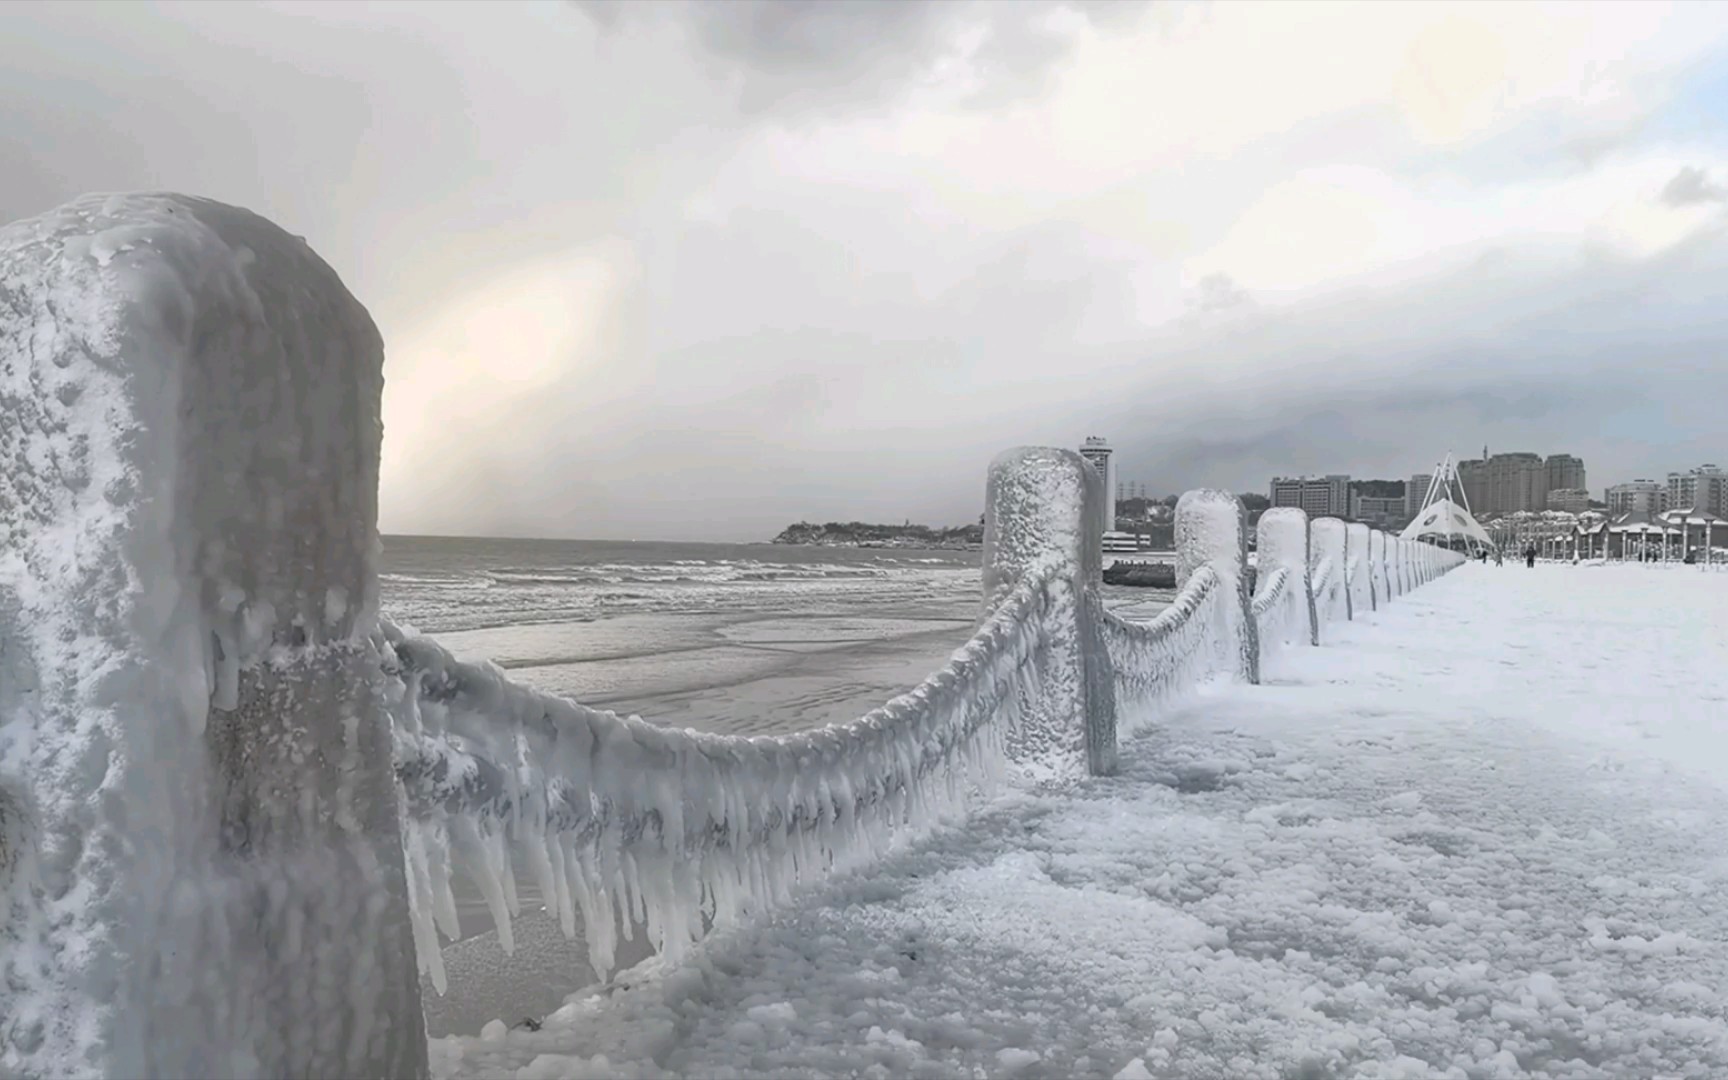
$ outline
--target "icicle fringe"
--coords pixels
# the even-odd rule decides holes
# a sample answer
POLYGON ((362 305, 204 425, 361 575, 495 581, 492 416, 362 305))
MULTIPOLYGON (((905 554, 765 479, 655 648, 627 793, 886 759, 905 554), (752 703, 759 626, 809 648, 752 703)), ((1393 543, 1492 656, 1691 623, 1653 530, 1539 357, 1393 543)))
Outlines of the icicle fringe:
POLYGON ((1009 733, 1043 698, 1040 655, 1049 645, 1052 583, 1048 577, 1021 583, 947 665, 917 687, 854 722, 781 737, 733 737, 662 728, 635 717, 597 710, 512 683, 496 665, 462 663, 434 642, 383 622, 381 650, 393 662, 396 764, 407 812, 404 840, 415 941, 423 972, 444 991, 437 935, 458 936, 449 873, 459 869, 479 885, 507 953, 512 950, 511 918, 519 914, 511 853, 520 852, 566 934, 573 937, 579 913, 596 971, 611 971, 618 940, 645 926, 649 943, 672 959, 708 929, 788 902, 795 889, 831 872, 866 864, 905 839, 961 815, 975 796, 993 791, 1005 774, 1009 733))
MULTIPOLYGON (((438 941, 460 935, 450 876, 458 870, 478 884, 506 953, 513 949, 512 919, 521 913, 513 867, 524 864, 567 937, 583 928, 594 968, 604 977, 614 967, 619 943, 642 931, 655 949, 673 960, 708 931, 789 903, 798 889, 831 873, 865 865, 939 823, 953 820, 1001 784, 1028 733, 1072 713, 1067 700, 1085 692, 1061 657, 1071 650, 1079 600, 1072 569, 1055 560, 992 593, 990 612, 972 638, 920 686, 855 721, 779 737, 723 736, 666 728, 515 685, 496 665, 460 662, 435 642, 382 621, 378 641, 387 669, 398 775, 405 809, 404 845, 415 947, 422 969, 441 993, 446 988, 438 941)), ((1238 590, 1242 552, 1225 552, 1228 518, 1220 511, 1214 537, 1196 534, 1184 564, 1185 582, 1168 608, 1146 623, 1099 610, 1100 637, 1113 677, 1118 724, 1130 732, 1211 677, 1243 677, 1236 650, 1247 634, 1274 651, 1309 642, 1319 623, 1348 618, 1455 567, 1462 560, 1447 551, 1377 535, 1358 540, 1342 521, 1285 516, 1267 524, 1257 588, 1249 601, 1238 590)))

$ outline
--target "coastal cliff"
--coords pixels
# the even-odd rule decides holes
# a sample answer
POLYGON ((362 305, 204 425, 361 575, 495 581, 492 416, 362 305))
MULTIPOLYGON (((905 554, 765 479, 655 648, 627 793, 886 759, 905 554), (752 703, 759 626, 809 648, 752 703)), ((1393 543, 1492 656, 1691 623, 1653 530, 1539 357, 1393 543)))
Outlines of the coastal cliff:
POLYGON ((773 544, 855 547, 876 547, 971 550, 981 548, 983 533, 982 525, 969 525, 941 529, 909 524, 898 526, 855 522, 818 524, 800 522, 789 526, 773 539, 773 544))

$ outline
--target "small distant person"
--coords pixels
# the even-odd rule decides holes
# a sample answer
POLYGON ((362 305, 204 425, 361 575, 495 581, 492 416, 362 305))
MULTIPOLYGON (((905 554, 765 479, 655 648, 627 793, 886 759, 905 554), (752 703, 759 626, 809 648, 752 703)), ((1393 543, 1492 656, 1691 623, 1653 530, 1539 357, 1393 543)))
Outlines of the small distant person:
POLYGON ((1536 549, 1533 545, 1526 548, 1525 553, 1525 557, 1527 568, 1533 568, 1535 564, 1537 553, 1536 549))

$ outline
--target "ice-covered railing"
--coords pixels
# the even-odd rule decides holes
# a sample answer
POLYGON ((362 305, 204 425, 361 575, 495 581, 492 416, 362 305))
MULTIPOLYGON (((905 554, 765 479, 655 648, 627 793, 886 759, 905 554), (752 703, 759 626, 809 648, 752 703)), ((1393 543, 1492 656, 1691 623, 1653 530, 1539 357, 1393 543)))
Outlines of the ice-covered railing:
POLYGON ((402 685, 395 702, 398 771, 409 808, 405 834, 417 954, 440 992, 444 982, 436 933, 458 937, 450 872, 459 868, 480 885, 506 951, 512 951, 510 917, 519 914, 511 855, 521 853, 567 935, 575 935, 579 913, 595 971, 611 972, 617 935, 642 925, 656 951, 675 957, 707 929, 785 901, 800 883, 868 861, 909 831, 917 832, 962 810, 969 794, 992 789, 1004 770, 1008 740, 1023 704, 1038 707, 1053 634, 1042 618, 1052 601, 1046 578, 1018 581, 948 664, 914 689, 854 722, 781 737, 730 737, 666 728, 534 691, 509 681, 496 666, 459 663, 436 643, 384 623, 383 635, 402 685))
POLYGON ((1258 680, 1258 642, 1248 596, 1244 511, 1239 501, 1225 492, 1205 490, 1186 493, 1177 503, 1175 525, 1177 596, 1166 610, 1148 623, 1130 622, 1107 612, 1102 615, 1107 652, 1119 697, 1131 727, 1149 720, 1157 706, 1193 689, 1201 680, 1223 672, 1251 681, 1258 680))
MULTIPOLYGON (((453 870, 477 880, 509 944, 519 856, 568 931, 580 919, 604 971, 614 934, 637 932, 673 952, 714 924, 787 902, 801 884, 867 860, 1009 777, 1052 783, 1115 768, 1119 715, 1136 724, 1207 676, 1258 680, 1261 643, 1318 642, 1321 622, 1352 615, 1348 530, 1274 511, 1261 526, 1259 594, 1246 590, 1247 533, 1240 504, 1221 492, 1190 492, 1177 506, 1179 594, 1170 609, 1146 625, 1110 616, 1101 596, 1102 479, 1073 451, 1013 450, 993 463, 987 487, 982 614, 974 637, 917 689, 852 722, 781 738, 730 738, 670 730, 532 691, 379 618, 376 558, 382 344, 368 315, 305 243, 246 211, 178 195, 91 197, 0 233, 0 1075, 424 1076, 428 1068, 418 969, 438 975, 438 932, 454 933, 453 870)), ((1411 584, 1452 568, 1457 557, 1423 545, 1396 545, 1411 584)))

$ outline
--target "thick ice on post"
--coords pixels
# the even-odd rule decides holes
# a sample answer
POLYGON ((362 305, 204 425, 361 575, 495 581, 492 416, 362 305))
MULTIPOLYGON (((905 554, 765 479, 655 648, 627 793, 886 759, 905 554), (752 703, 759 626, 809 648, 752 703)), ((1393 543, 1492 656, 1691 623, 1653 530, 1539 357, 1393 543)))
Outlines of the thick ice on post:
POLYGON ((1323 517, 1312 520, 1310 559, 1317 605, 1322 622, 1335 621, 1348 618, 1348 599, 1345 579, 1348 538, 1345 523, 1340 519, 1323 517))
POLYGON ((1076 774, 1082 765, 1096 773, 1110 771, 1115 753, 1115 682, 1101 629, 1102 534, 1105 502, 1101 476, 1074 451, 1041 447, 1022 447, 1002 453, 991 464, 987 485, 983 562, 985 615, 1018 584, 1030 580, 1046 581, 1049 600, 1045 626, 1051 637, 1044 689, 1038 701, 1027 702, 1019 730, 1011 734, 1012 756, 1019 768, 1051 778, 1076 774))
POLYGON ((1209 567, 1219 575, 1227 609, 1225 616, 1230 659, 1238 676, 1251 683, 1259 681, 1257 629, 1253 615, 1247 573, 1246 512, 1240 500, 1230 493, 1209 488, 1186 492, 1179 500, 1175 512, 1176 577, 1179 587, 1187 583, 1203 567, 1209 567))
POLYGON ((375 510, 383 347, 368 315, 305 243, 246 211, 179 195, 92 196, 0 231, 0 637, 0 786, 21 850, 5 878, 0 946, 0 1072, 30 1075, 415 1075, 425 1071, 425 1044, 407 920, 390 740, 375 649, 375 510))
POLYGON ((1263 650, 1300 641, 1317 644, 1316 612, 1312 592, 1310 557, 1309 519, 1305 511, 1294 507, 1274 507, 1263 512, 1257 525, 1256 547, 1258 560, 1255 606, 1262 630, 1260 641, 1263 650))

